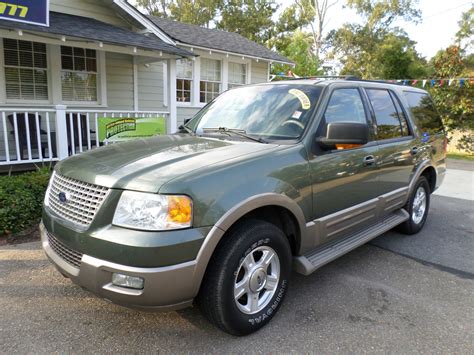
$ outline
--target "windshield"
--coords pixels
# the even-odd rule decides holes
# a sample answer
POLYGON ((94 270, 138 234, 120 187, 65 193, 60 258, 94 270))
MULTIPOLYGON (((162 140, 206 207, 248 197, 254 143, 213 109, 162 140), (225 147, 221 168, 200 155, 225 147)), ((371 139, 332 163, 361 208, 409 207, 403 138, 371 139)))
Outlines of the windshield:
POLYGON ((296 139, 301 136, 307 125, 314 110, 322 88, 312 85, 276 84, 243 87, 230 90, 222 94, 199 112, 186 126, 198 135, 208 134, 210 132, 222 132, 226 130, 238 130, 250 136, 273 140, 286 139, 296 139))

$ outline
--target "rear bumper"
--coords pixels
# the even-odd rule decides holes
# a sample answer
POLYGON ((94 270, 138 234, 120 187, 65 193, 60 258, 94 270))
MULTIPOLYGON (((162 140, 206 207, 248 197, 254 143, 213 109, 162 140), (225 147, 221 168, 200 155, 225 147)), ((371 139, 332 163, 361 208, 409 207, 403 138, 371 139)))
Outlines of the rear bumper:
POLYGON ((122 265, 103 260, 84 254, 76 255, 77 263, 72 263, 68 256, 67 247, 61 250, 61 245, 52 245, 52 237, 41 222, 40 230, 42 246, 47 256, 61 273, 71 279, 74 283, 83 287, 95 294, 117 304, 129 307, 152 310, 174 310, 190 306, 196 294, 196 261, 190 261, 175 265, 151 268, 134 267, 122 265), (144 279, 144 288, 141 290, 119 287, 112 284, 112 276, 115 272, 132 276, 137 276, 144 279), (61 251, 64 255, 60 256, 57 251, 61 251))

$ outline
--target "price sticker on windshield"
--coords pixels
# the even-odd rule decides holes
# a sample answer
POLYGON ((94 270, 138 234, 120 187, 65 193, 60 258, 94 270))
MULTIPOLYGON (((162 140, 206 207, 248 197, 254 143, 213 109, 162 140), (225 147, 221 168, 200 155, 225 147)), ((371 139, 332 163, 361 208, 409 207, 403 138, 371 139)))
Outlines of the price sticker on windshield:
POLYGON ((302 109, 306 110, 310 109, 311 105, 310 99, 308 97, 304 92, 298 89, 290 89, 288 92, 298 98, 302 106, 302 109))

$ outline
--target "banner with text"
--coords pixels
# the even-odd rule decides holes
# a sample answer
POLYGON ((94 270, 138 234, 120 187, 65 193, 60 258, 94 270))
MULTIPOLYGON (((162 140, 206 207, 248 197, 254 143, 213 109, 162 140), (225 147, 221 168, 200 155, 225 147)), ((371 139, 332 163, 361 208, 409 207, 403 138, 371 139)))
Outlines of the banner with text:
POLYGON ((49 0, 8 0, 4 1, 0 1, 0 19, 45 26, 49 26, 49 0))
POLYGON ((164 117, 138 118, 124 117, 120 118, 100 117, 98 120, 99 138, 100 142, 105 142, 107 143, 124 141, 139 138, 151 137, 153 136, 166 134, 166 121, 164 117))

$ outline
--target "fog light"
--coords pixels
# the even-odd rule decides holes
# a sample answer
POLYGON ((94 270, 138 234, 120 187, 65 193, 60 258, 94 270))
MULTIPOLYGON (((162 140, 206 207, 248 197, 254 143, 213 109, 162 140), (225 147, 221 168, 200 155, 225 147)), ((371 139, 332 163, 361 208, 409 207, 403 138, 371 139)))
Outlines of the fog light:
POLYGON ((143 289, 144 287, 144 279, 140 277, 131 276, 117 273, 113 273, 112 278, 112 284, 118 286, 127 288, 138 289, 143 289))

